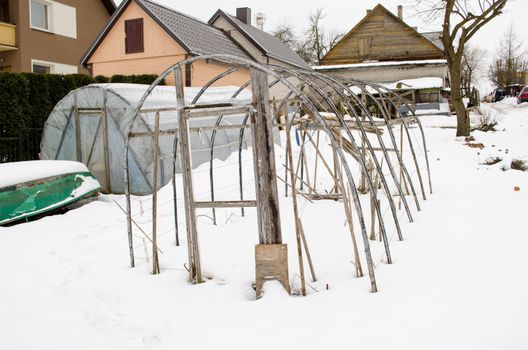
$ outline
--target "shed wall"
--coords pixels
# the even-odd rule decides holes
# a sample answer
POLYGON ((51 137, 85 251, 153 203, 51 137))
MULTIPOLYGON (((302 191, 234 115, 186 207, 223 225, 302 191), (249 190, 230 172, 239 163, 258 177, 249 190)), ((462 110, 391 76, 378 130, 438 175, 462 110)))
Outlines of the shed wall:
POLYGON ((378 83, 387 83, 399 81, 399 80, 414 79, 426 77, 437 77, 446 80, 448 76, 448 70, 447 65, 433 65, 429 66, 384 66, 372 67, 352 68, 332 70, 320 70, 321 73, 333 76, 373 82, 378 83))
POLYGON ((368 60, 390 61, 407 60, 439 59, 443 58, 443 52, 428 40, 423 37, 412 28, 394 16, 382 6, 378 5, 371 13, 329 51, 322 60, 321 64, 326 65, 358 63, 368 60))

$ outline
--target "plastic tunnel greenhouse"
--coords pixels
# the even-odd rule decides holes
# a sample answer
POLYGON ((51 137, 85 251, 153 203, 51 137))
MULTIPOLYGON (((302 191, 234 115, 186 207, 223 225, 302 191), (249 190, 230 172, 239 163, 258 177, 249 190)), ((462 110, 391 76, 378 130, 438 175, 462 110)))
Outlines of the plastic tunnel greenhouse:
MULTIPOLYGON (((125 186, 123 166, 127 133, 131 129, 138 133, 152 133, 156 129, 155 116, 159 112, 162 125, 157 126, 162 130, 177 129, 175 88, 168 86, 159 86, 155 88, 141 107, 138 118, 134 119, 138 102, 150 86, 130 84, 94 84, 77 89, 71 92, 57 104, 46 121, 41 144, 41 159, 75 160, 84 163, 101 184, 105 192, 118 194, 125 193, 125 186)), ((139 195, 151 194, 152 190, 152 162, 154 158, 154 147, 150 137, 138 137, 131 140, 129 163, 131 193, 139 195)), ((237 87, 210 87, 202 94, 200 88, 185 88, 185 104, 209 104, 230 102, 235 105, 245 105, 251 102, 251 92, 237 87)), ((204 118, 191 121, 190 126, 193 162, 193 168, 210 160, 211 139, 216 118, 204 118)), ((175 150, 174 133, 159 136, 159 167, 157 188, 166 185, 172 178, 175 166, 179 173, 179 165, 174 158, 175 150)), ((239 147, 239 129, 226 128, 216 131, 214 138, 215 150, 214 157, 223 160, 239 147)), ((225 116, 222 124, 240 124, 245 115, 225 116)), ((246 137, 243 147, 250 141, 250 137, 246 137)))

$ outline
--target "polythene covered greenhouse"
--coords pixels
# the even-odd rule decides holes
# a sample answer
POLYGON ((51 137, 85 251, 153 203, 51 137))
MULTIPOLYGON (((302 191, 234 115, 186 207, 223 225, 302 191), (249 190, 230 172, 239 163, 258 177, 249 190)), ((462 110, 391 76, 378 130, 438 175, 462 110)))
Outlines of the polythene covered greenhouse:
MULTIPOLYGON (((159 167, 157 189, 171 181, 175 169, 179 173, 179 165, 174 159, 176 145, 174 135, 177 129, 175 87, 157 86, 142 105, 138 117, 134 119, 135 112, 141 98, 150 86, 131 84, 94 84, 72 91, 56 105, 46 122, 41 145, 41 159, 75 160, 86 164, 91 172, 100 182, 105 192, 121 194, 125 192, 124 172, 123 167, 127 134, 131 129, 136 133, 153 133, 156 128, 156 114, 160 114, 160 130, 173 130, 172 133, 161 134, 159 138, 159 167)), ((239 129, 228 128, 212 131, 217 118, 202 118, 190 122, 190 128, 193 162, 193 168, 210 160, 212 141, 215 145, 214 158, 225 159, 234 151, 239 149, 239 129)), ((147 137, 131 138, 129 152, 130 189, 133 194, 143 195, 152 193, 152 164, 154 157, 154 146, 151 139, 147 137)), ((251 101, 251 93, 238 87, 210 87, 202 94, 200 88, 185 88, 185 104, 200 104, 229 103, 244 105, 251 101)), ((239 124, 245 115, 236 115, 223 118, 222 125, 239 124)), ((244 139, 243 147, 251 139, 248 134, 244 139)))

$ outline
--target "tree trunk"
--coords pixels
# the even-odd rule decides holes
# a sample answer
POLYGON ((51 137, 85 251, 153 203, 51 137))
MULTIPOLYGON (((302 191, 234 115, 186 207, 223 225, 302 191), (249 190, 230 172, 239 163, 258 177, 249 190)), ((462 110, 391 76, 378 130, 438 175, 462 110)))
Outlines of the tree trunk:
POLYGON ((461 90, 461 58, 457 54, 454 58, 452 63, 449 68, 451 77, 451 93, 452 103, 454 107, 457 117, 457 131, 456 136, 470 136, 470 123, 469 114, 465 107, 462 97, 461 90))

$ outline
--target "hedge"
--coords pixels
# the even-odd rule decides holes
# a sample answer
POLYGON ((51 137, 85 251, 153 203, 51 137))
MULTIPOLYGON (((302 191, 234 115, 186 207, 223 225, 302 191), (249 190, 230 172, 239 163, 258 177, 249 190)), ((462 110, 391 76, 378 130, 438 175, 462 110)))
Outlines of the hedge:
POLYGON ((94 78, 81 74, 64 75, 52 74, 20 73, 10 73, 0 72, 0 136, 16 136, 20 128, 43 128, 44 124, 55 105, 71 91, 77 88, 94 83, 130 83, 150 85, 157 77, 156 75, 133 75, 129 76, 117 75, 110 77, 98 76, 94 78))
POLYGON ((22 74, 4 73, 0 73, 0 135, 18 135, 18 129, 31 123, 30 108, 29 100, 30 96, 30 92, 29 81, 22 74))

